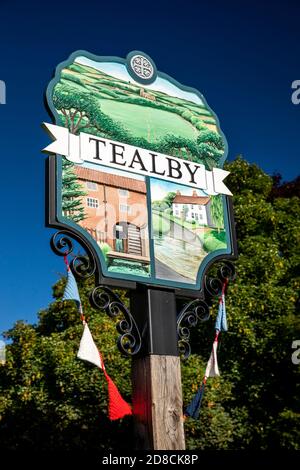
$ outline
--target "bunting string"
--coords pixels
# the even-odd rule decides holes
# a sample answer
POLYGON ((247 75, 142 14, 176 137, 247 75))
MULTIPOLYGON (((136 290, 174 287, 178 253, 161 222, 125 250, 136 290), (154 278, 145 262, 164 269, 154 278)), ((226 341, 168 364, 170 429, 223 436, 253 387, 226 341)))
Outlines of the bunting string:
POLYGON ((219 299, 219 303, 218 312, 215 324, 215 335, 210 356, 206 368, 205 373, 200 386, 198 390, 185 410, 185 415, 195 419, 199 419, 201 405, 205 389, 207 378, 219 376, 220 374, 218 365, 217 354, 220 333, 228 330, 226 310, 225 301, 225 294, 228 282, 228 279, 223 283, 222 288, 221 295, 219 299))
POLYGON ((122 397, 117 387, 108 374, 105 367, 101 352, 98 349, 95 343, 84 315, 78 288, 75 278, 70 268, 67 256, 64 256, 64 261, 67 268, 67 281, 62 301, 63 300, 72 300, 76 302, 77 307, 83 326, 83 332, 77 356, 78 358, 93 364, 103 371, 108 387, 108 415, 110 420, 116 420, 132 414, 132 410, 130 406, 122 397))

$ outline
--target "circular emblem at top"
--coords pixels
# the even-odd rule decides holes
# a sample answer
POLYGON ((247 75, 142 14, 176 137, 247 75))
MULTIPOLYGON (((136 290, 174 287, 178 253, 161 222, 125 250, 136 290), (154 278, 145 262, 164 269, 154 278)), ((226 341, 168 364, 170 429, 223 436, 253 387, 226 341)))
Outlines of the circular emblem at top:
POLYGON ((154 72, 153 66, 147 58, 142 56, 143 55, 136 55, 131 58, 130 64, 133 70, 138 77, 144 79, 148 79, 152 77, 154 72))
POLYGON ((128 55, 127 60, 127 67, 128 71, 134 80, 141 83, 145 84, 149 84, 153 82, 156 78, 156 68, 154 63, 150 57, 144 53, 137 51, 133 51, 128 55))

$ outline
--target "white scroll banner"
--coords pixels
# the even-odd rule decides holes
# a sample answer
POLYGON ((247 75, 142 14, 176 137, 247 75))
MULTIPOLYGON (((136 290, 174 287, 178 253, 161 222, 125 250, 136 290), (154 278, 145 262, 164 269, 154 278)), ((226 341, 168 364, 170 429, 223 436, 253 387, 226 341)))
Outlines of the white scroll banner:
POLYGON ((81 164, 88 162, 125 171, 131 173, 157 178, 188 186, 195 188, 202 189, 208 194, 213 195, 218 194, 233 195, 223 182, 229 172, 218 168, 214 168, 210 171, 206 170, 205 165, 152 151, 104 138, 81 132, 78 136, 71 134, 67 128, 46 123, 43 123, 43 127, 54 141, 49 145, 43 149, 44 152, 62 155, 75 164, 81 164))

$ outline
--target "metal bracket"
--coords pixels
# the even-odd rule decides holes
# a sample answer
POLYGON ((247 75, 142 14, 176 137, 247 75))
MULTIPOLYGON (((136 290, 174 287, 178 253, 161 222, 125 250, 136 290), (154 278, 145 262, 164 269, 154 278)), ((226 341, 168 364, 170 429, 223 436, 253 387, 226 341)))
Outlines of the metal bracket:
POLYGON ((191 355, 190 336, 190 328, 197 326, 198 322, 204 322, 210 319, 210 308, 212 303, 215 298, 221 295, 223 283, 226 281, 233 281, 236 277, 236 270, 234 265, 229 261, 225 261, 217 268, 217 277, 213 277, 205 276, 204 283, 204 289, 203 298, 199 298, 188 302, 183 307, 179 313, 177 319, 177 323, 178 345, 180 353, 183 359, 187 359, 191 355))
POLYGON ((121 314, 125 317, 116 324, 116 328, 119 334, 117 345, 121 353, 122 353, 128 356, 134 356, 140 351, 142 342, 141 336, 137 325, 130 311, 124 304, 116 293, 106 286, 99 285, 93 289, 90 295, 90 302, 93 307, 104 311, 112 318, 114 318, 121 314))
MULTIPOLYGON (((182 308, 177 317, 177 336, 179 353, 185 360, 191 355, 190 336, 190 328, 195 327, 198 323, 207 321, 210 317, 210 307, 214 299, 221 294, 223 282, 236 279, 236 270, 232 262, 226 260, 222 262, 218 268, 216 277, 205 276, 202 298, 190 300, 182 308)), ((116 327, 119 334, 117 345, 121 353, 130 356, 135 356, 141 351, 142 345, 142 336, 138 326, 136 320, 127 307, 122 301, 118 295, 107 286, 100 284, 93 289, 90 295, 90 302, 92 306, 97 309, 102 310, 113 319, 122 314, 124 318, 117 322, 116 327)), ((85 279, 95 274, 96 268, 96 263, 93 254, 87 249, 87 255, 81 255, 73 256, 70 266, 73 273, 78 278, 85 279)), ((62 230, 53 235, 50 242, 52 250, 59 256, 64 256, 72 254, 74 249, 74 244, 69 235, 67 230, 62 230)), ((151 336, 150 343, 152 344, 151 353, 155 353, 156 348, 162 354, 163 347, 160 340, 158 347, 156 344, 153 350, 153 333, 151 330, 151 336)), ((174 347, 169 346, 168 352, 171 348, 174 354, 174 347)))
MULTIPOLYGON (((90 295, 90 302, 92 307, 105 311, 112 319, 121 314, 125 317, 115 325, 119 335, 117 342, 119 350, 124 354, 130 356, 136 355, 140 350, 142 342, 140 333, 136 323, 128 308, 123 303, 116 293, 106 286, 98 285, 92 291, 90 295)), ((74 256, 70 263, 70 267, 74 275, 79 278, 85 279, 94 275, 96 268, 96 264, 93 256, 88 251, 89 255, 83 256, 82 255, 74 256)), ((73 241, 70 239, 67 231, 58 231, 52 237, 50 243, 51 247, 55 254, 62 256, 66 256, 72 254, 74 249, 73 241)))

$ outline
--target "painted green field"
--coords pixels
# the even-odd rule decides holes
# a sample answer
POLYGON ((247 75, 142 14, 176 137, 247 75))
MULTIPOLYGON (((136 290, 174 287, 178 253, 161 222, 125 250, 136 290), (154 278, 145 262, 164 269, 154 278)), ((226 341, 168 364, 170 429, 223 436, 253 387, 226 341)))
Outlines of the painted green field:
POLYGON ((62 71, 61 83, 83 92, 91 92, 99 101, 102 111, 119 122, 129 131, 152 142, 156 142, 168 133, 180 137, 195 140, 199 134, 199 129, 194 124, 195 119, 204 123, 215 124, 215 119, 209 109, 204 105, 199 104, 177 97, 168 95, 160 91, 152 90, 146 90, 155 97, 154 103, 140 97, 141 86, 118 79, 103 72, 77 63, 71 65, 62 71))
POLYGON ((162 233, 160 234, 165 234, 170 232, 170 222, 164 218, 163 218, 161 214, 155 211, 152 211, 152 225, 153 231, 155 234, 162 233))
POLYGON ((95 68, 77 63, 73 63, 61 71, 60 81, 55 85, 54 92, 56 99, 57 109, 61 117, 62 124, 77 132, 87 128, 89 132, 102 137, 107 137, 133 145, 140 146, 178 157, 199 162, 205 165, 208 170, 217 165, 223 155, 224 147, 217 126, 215 116, 204 102, 196 103, 180 96, 180 91, 172 88, 170 92, 179 96, 172 96, 160 90, 149 89, 130 80, 122 80, 95 68), (84 117, 79 117, 79 112, 73 113, 83 107, 84 117), (93 112, 91 105, 92 101, 94 108, 93 112))
POLYGON ((144 107, 133 104, 114 101, 106 99, 99 99, 102 111, 118 121, 126 124, 126 125, 136 136, 145 138, 151 142, 159 141, 163 137, 168 134, 180 135, 186 138, 193 139, 197 138, 198 132, 190 123, 186 121, 177 114, 149 107, 144 107))

